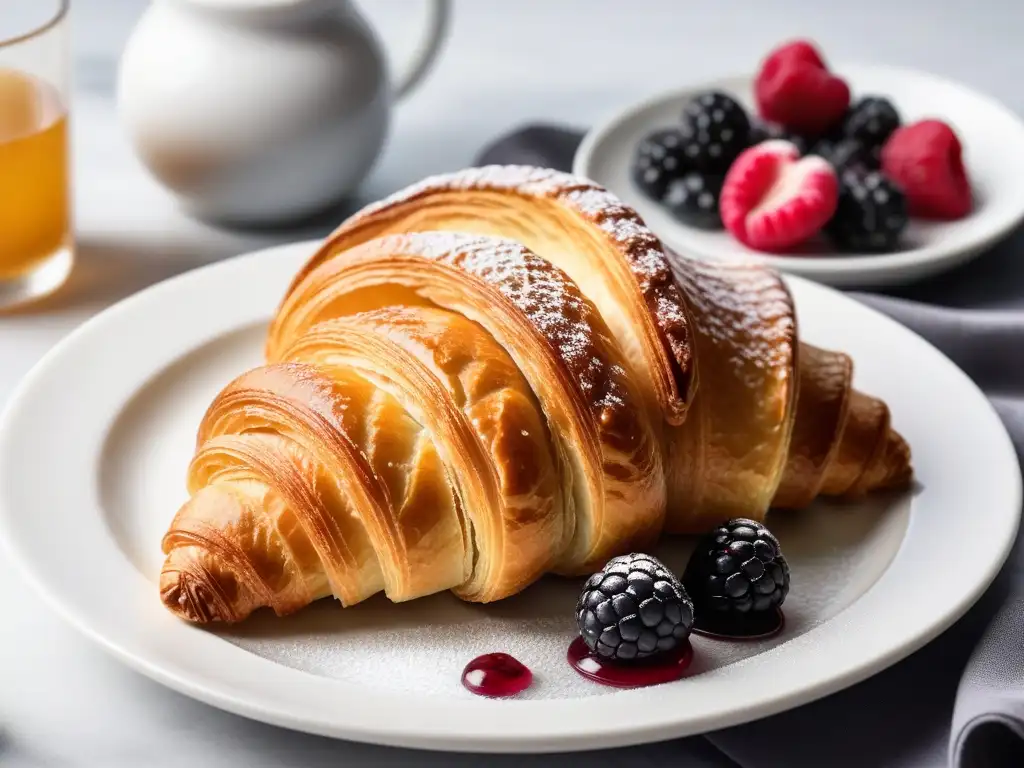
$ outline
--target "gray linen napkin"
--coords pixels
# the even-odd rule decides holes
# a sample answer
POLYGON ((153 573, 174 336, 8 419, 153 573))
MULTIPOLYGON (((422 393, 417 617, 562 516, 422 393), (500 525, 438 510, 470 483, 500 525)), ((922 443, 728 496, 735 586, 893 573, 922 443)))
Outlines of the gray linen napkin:
MULTIPOLYGON (((708 739, 741 768, 772 768, 896 766, 903 768, 949 765, 958 768, 1021 768, 1024 760, 1024 533, 999 577, 974 608, 948 631, 908 659, 858 685, 820 701, 771 718, 708 735, 708 739)), ((889 295, 856 293, 857 298, 907 325, 941 349, 987 393, 1010 431, 1020 456, 1024 455, 1024 231, 1018 232, 976 263, 889 295)), ((523 163, 569 170, 582 132, 569 128, 534 124, 505 135, 481 151, 477 163, 523 163)))

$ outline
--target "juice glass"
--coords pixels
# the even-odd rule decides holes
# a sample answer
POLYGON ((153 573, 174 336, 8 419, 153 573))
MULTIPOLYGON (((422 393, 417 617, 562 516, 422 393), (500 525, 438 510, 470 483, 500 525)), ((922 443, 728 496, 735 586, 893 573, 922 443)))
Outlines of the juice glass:
POLYGON ((0 311, 45 295, 60 287, 71 270, 73 254, 67 106, 69 91, 69 33, 67 15, 69 0, 4 0, 0 16, 0 311))

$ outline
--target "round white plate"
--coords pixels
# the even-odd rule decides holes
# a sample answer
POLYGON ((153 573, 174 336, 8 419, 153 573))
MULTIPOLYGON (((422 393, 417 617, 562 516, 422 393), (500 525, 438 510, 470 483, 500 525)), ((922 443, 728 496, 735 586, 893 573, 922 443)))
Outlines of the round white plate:
MULTIPOLYGON (((161 537, 184 495, 184 475, 201 415, 216 392, 245 368, 259 363, 265 325, 289 280, 316 244, 300 243, 205 267, 145 290, 92 319, 51 351, 24 381, 6 409, 0 428, 0 535, 13 559, 60 614, 133 667, 176 690, 230 711, 291 728, 369 742, 451 750, 555 751, 649 741, 725 727, 808 702, 877 672, 936 636, 971 605, 998 571, 1017 530, 1021 496, 1019 469, 1008 437, 990 405, 963 373, 932 347, 900 325, 828 289, 799 279, 791 280, 806 339, 853 353, 860 387, 887 398, 897 426, 912 444, 919 485, 913 492, 852 505, 820 503, 810 510, 770 517, 793 569, 785 633, 767 642, 726 643, 694 638, 695 661, 688 679, 654 688, 623 692, 595 685, 569 670, 563 655, 575 632, 572 613, 580 582, 549 578, 513 599, 488 606, 466 605, 446 594, 394 606, 380 596, 348 610, 326 600, 284 620, 261 614, 239 627, 205 631, 172 618, 157 598, 161 537), (460 687, 460 670, 474 655, 499 650, 511 652, 535 670, 535 684, 521 700, 478 699, 460 687), (942 552, 946 578, 923 567, 942 552)), ((689 543, 676 540, 660 550, 671 568, 683 568, 689 543)))
POLYGON ((973 258, 1010 232, 1024 217, 1024 124, 1017 116, 989 97, 930 74, 886 66, 847 65, 833 68, 850 83, 854 99, 864 95, 883 95, 892 99, 906 123, 932 116, 949 122, 962 140, 965 161, 976 195, 976 209, 966 218, 953 222, 911 221, 902 251, 880 255, 839 255, 820 236, 788 256, 762 254, 747 248, 724 231, 708 232, 677 222, 661 205, 645 197, 629 178, 634 149, 644 135, 655 128, 678 124, 684 103, 696 93, 716 88, 734 95, 753 113, 752 76, 724 78, 653 96, 623 109, 588 133, 575 154, 573 172, 601 183, 638 210, 646 222, 673 250, 707 258, 752 257, 765 260, 778 269, 838 287, 876 287, 900 284, 943 271, 973 258))

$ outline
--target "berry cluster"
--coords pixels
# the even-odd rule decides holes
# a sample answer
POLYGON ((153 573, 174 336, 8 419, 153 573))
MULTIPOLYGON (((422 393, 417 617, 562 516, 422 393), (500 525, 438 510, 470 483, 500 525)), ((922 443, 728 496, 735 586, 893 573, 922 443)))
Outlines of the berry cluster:
POLYGON ((697 544, 681 581, 661 562, 648 554, 630 554, 614 558, 587 580, 576 606, 576 620, 582 638, 593 654, 616 661, 637 661, 680 648, 702 617, 743 623, 759 620, 782 605, 790 588, 790 570, 775 536, 762 524, 745 518, 728 521, 703 537, 697 544))
POLYGON ((724 228, 750 248, 768 252, 787 252, 821 232, 841 251, 875 253, 896 251, 911 217, 952 220, 965 216, 973 209, 972 190, 963 162, 961 143, 950 125, 934 118, 904 125, 896 106, 882 96, 866 95, 852 102, 849 85, 829 68, 819 51, 808 41, 795 41, 774 49, 762 63, 754 84, 757 117, 751 116, 734 98, 718 90, 699 94, 685 105, 679 125, 651 132, 637 146, 633 167, 633 180, 645 195, 663 204, 679 221, 705 229, 724 228))
POLYGON ((633 180, 646 195, 663 203, 674 216, 685 223, 707 229, 720 229, 719 198, 725 174, 738 155, 749 146, 751 126, 746 111, 738 102, 726 94, 714 91, 698 95, 685 106, 680 124, 675 127, 657 130, 644 138, 637 147, 633 167, 633 180))

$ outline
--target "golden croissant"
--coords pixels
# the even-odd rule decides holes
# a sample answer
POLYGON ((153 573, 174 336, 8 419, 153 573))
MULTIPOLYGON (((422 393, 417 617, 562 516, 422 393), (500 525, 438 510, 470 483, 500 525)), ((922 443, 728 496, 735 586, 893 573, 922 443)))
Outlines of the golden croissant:
POLYGON ((432 178, 358 212, 336 229, 295 277, 269 326, 265 366, 243 373, 216 397, 201 422, 188 477, 189 500, 179 509, 162 543, 166 558, 159 584, 164 604, 191 622, 239 621, 263 606, 282 616, 329 595, 350 606, 382 590, 394 602, 450 589, 465 600, 488 602, 516 594, 548 572, 575 576, 597 568, 612 556, 652 545, 663 533, 698 533, 734 516, 763 519, 770 508, 803 508, 820 494, 852 498, 873 490, 906 488, 911 479, 910 450, 891 425, 886 404, 852 389, 849 357, 799 343, 792 298, 776 273, 753 264, 705 263, 666 250, 633 210, 590 181, 544 169, 514 166, 479 168, 432 178))

